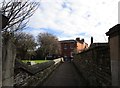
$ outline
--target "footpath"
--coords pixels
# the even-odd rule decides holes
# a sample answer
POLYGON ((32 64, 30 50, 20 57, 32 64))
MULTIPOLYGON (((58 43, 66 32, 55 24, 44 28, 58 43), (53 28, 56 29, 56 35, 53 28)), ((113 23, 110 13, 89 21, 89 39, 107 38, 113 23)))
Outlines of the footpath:
POLYGON ((87 86, 87 84, 82 76, 82 75, 79 74, 77 70, 74 66, 72 62, 65 62, 59 66, 47 79, 43 84, 42 86, 87 86))

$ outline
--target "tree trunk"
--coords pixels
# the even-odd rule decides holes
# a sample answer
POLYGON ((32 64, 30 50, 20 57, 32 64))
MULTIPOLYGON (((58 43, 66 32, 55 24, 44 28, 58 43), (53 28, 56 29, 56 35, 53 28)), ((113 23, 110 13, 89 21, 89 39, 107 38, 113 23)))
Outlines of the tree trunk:
POLYGON ((3 81, 2 86, 13 86, 14 80, 14 65, 16 54, 16 50, 14 45, 11 41, 10 39, 5 42, 3 42, 3 50, 2 55, 3 53, 2 62, 2 71, 3 69, 2 74, 3 78, 2 79, 2 83, 3 81))

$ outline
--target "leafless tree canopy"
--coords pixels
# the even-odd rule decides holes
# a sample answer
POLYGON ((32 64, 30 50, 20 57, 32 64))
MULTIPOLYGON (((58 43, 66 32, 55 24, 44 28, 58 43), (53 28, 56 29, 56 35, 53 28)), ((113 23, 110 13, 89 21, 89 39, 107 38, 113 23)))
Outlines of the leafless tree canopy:
POLYGON ((0 4, 2 4, 1 7, 1 13, 5 15, 9 20, 7 26, 1 31, 5 32, 3 31, 8 31, 12 33, 14 33, 16 31, 24 28, 29 20, 27 19, 29 18, 33 15, 35 11, 38 7, 40 4, 37 2, 31 2, 28 0, 11 0, 7 2, 5 0, 0 4))
POLYGON ((33 35, 22 32, 18 32, 17 34, 16 32, 14 38, 15 36, 14 41, 14 43, 17 49, 16 52, 17 50, 16 54, 17 53, 16 57, 17 55, 17 58, 22 59, 26 59, 24 58, 28 59, 27 55, 31 53, 31 55, 34 54, 34 50, 37 44, 36 45, 35 40, 33 36, 33 35))
POLYGON ((37 40, 38 38, 38 42, 40 46, 40 47, 42 50, 45 55, 46 53, 49 54, 59 54, 60 53, 59 49, 60 51, 60 45, 57 37, 49 33, 41 33, 39 34, 37 40))

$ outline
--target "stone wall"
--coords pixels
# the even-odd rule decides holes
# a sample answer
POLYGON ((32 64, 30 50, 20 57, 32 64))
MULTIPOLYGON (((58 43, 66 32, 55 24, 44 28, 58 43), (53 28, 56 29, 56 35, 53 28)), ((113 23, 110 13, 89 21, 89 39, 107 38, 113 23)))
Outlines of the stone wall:
POLYGON ((111 84, 111 70, 110 63, 109 48, 108 44, 98 44, 96 47, 96 45, 91 47, 88 49, 76 55, 74 60, 73 61, 74 64, 80 72, 81 72, 83 76, 86 80, 87 81, 88 81, 91 86, 110 86, 111 84))
POLYGON ((39 85, 40 86, 43 81, 44 83, 45 78, 46 80, 47 78, 52 72, 53 71, 59 66, 62 59, 63 58, 61 58, 51 61, 40 64, 37 64, 32 66, 28 66, 24 64, 24 66, 22 62, 19 62, 17 60, 17 64, 19 63, 19 67, 18 65, 16 69, 15 68, 15 73, 16 73, 14 78, 15 80, 14 87, 17 87, 15 88, 25 86, 30 86, 34 87, 39 85), (20 64, 22 64, 22 68, 20 65, 20 64))
POLYGON ((7 39, 9 40, 3 41, 2 52, 2 84, 3 88, 5 86, 13 86, 14 80, 14 65, 16 54, 16 49, 14 45, 11 40, 12 39, 7 39))
POLYGON ((109 39, 110 49, 110 53, 111 65, 112 79, 112 86, 120 87, 120 24, 115 25, 114 27, 110 28, 108 32, 105 34, 110 37, 107 38, 109 39))

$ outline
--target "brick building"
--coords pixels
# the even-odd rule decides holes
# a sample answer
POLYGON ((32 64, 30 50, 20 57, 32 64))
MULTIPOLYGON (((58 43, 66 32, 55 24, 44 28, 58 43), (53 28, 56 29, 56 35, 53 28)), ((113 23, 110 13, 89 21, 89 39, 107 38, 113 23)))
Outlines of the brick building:
POLYGON ((86 43, 85 43, 84 39, 79 40, 81 39, 80 38, 76 38, 77 46, 77 53, 79 53, 88 48, 88 44, 86 43))
POLYGON ((75 40, 62 40, 64 41, 60 41, 61 47, 61 53, 64 58, 68 58, 73 57, 73 53, 75 48, 76 48, 77 44, 75 40))
POLYGON ((80 38, 76 38, 76 40, 66 40, 60 41, 61 47, 61 55, 65 58, 70 59, 68 58, 73 58, 73 55, 76 51, 76 53, 80 53, 80 52, 88 47, 88 44, 84 42, 84 39, 80 40, 80 38))

